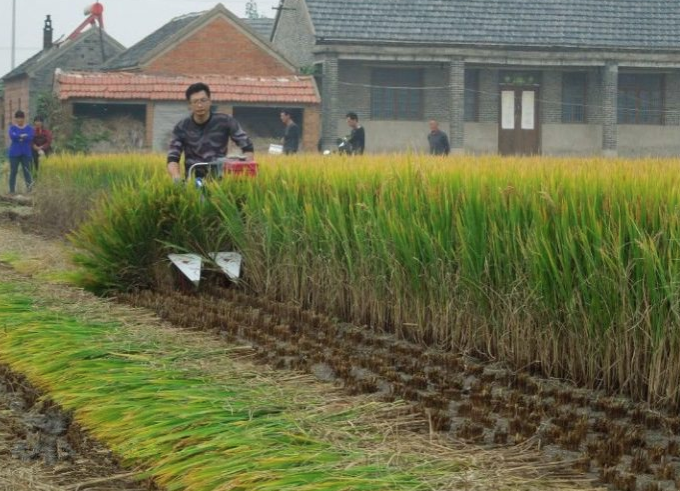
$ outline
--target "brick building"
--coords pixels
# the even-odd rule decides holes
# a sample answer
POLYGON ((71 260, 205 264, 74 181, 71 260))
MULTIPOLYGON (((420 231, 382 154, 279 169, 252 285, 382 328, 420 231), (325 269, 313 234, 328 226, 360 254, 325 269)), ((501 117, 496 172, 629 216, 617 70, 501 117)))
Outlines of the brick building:
POLYGON ((182 16, 172 20, 102 66, 99 74, 62 74, 56 82, 55 90, 75 115, 103 120, 125 116, 144 124, 145 136, 142 147, 164 151, 169 141, 169 132, 177 121, 189 113, 184 98, 184 92, 189 83, 206 80, 215 92, 215 110, 232 113, 249 133, 260 151, 280 139, 284 129, 279 117, 280 109, 290 110, 302 130, 302 150, 316 151, 320 129, 320 99, 313 77, 298 77, 296 67, 274 49, 266 37, 273 23, 262 21, 245 21, 236 17, 219 3, 211 10, 182 16), (149 87, 154 83, 160 84, 160 88, 149 87))
POLYGON ((348 133, 343 114, 351 110, 357 112, 367 131, 367 151, 426 150, 427 119, 437 119, 449 134, 454 151, 532 154, 677 155, 680 151, 680 12, 680 0, 539 0, 531 2, 520 0, 376 0, 369 2, 354 0, 281 0, 271 39, 275 47, 299 67, 314 67, 319 75, 323 105, 323 145, 330 148, 336 137, 348 133))

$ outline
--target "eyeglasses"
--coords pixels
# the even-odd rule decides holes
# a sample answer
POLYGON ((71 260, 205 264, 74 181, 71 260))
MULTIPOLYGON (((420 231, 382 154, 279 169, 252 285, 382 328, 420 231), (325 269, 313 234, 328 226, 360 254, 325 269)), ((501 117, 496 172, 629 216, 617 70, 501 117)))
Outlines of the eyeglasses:
POLYGON ((206 98, 202 98, 198 99, 194 99, 189 102, 193 105, 197 105, 201 104, 202 105, 206 104, 210 102, 210 99, 206 98))

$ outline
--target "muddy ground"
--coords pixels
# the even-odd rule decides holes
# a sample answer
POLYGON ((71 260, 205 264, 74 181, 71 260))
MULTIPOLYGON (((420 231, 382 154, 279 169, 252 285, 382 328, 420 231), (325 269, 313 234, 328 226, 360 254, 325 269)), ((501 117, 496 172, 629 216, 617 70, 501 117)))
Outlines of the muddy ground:
POLYGON ((91 438, 74 423, 70 415, 65 413, 45 399, 20 376, 12 372, 5 366, 0 365, 0 491, 74 491, 78 490, 101 491, 141 491, 151 489, 150 483, 135 482, 130 472, 122 469, 113 455, 103 446, 91 438))

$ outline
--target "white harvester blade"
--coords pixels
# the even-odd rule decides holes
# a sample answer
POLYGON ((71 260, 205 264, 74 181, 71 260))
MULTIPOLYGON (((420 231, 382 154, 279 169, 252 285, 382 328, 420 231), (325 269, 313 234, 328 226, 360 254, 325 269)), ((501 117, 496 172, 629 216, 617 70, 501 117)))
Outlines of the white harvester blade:
POLYGON ((233 252, 218 252, 214 253, 210 253, 209 256, 231 280, 235 281, 239 279, 242 261, 242 257, 239 253, 233 252))
POLYGON ((189 280, 196 286, 199 284, 201 275, 202 259, 198 254, 188 253, 190 254, 169 254, 168 257, 189 280))

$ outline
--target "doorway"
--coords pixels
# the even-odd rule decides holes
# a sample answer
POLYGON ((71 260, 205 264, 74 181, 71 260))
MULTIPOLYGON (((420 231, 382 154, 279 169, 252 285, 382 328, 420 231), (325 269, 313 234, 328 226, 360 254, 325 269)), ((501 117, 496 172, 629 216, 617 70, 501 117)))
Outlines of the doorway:
POLYGON ((539 90, 537 86, 501 85, 500 90, 499 146, 499 154, 504 155, 534 155, 540 153, 539 109, 539 90))

